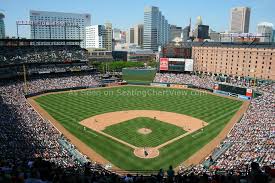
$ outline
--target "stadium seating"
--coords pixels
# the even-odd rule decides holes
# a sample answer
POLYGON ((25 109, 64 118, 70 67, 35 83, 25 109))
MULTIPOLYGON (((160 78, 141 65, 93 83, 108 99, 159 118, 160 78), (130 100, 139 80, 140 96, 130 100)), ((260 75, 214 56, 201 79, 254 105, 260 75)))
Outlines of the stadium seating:
MULTIPOLYGON (((23 90, 23 81, 12 80, 10 81, 0 81, 0 182, 21 182, 35 180, 42 182, 130 182, 166 182, 162 172, 150 176, 134 175, 121 176, 105 169, 100 165, 94 163, 80 164, 75 157, 76 153, 68 152, 75 147, 66 143, 70 150, 61 145, 67 140, 48 122, 42 119, 32 108, 26 101, 23 90)), ((175 182, 215 182, 236 182, 257 180, 260 176, 262 183, 265 183, 265 178, 269 179, 270 168, 265 168, 265 173, 262 173, 257 164, 253 166, 251 171, 249 167, 250 163, 257 160, 261 166, 269 166, 274 167, 275 154, 274 151, 274 99, 275 84, 257 87, 257 90, 262 92, 262 96, 252 99, 250 107, 243 118, 232 130, 225 141, 231 143, 230 147, 227 147, 225 152, 218 156, 212 167, 213 171, 204 169, 203 165, 198 165, 187 169, 183 167, 173 178, 175 182), (217 168, 224 171, 217 172, 217 168)), ((60 89, 85 86, 95 86, 101 84, 97 75, 80 75, 76 76, 38 78, 28 81, 29 93, 35 93, 51 89, 60 89)), ((184 75, 164 74, 166 75, 157 74, 155 81, 161 82, 182 83, 187 83, 208 88, 213 86, 214 79, 207 76, 201 77, 189 75, 184 75)), ((81 157, 85 162, 85 156, 81 157)))
POLYGON ((88 54, 86 50, 81 48, 77 45, 52 45, 48 46, 42 45, 44 46, 1 46, 0 53, 0 65, 8 64, 29 63, 41 63, 58 62, 62 62, 78 60, 88 60, 88 54))

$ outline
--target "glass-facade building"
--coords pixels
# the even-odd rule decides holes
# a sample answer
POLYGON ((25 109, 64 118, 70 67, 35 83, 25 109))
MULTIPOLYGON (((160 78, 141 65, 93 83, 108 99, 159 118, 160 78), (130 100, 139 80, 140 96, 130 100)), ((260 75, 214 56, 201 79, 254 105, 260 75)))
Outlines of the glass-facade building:
POLYGON ((169 26, 168 22, 159 10, 159 9, 160 8, 151 6, 149 7, 145 7, 144 12, 144 25, 143 44, 143 48, 155 51, 157 51, 159 46, 163 46, 169 42, 169 26))
POLYGON ((5 38, 5 29, 4 18, 5 18, 4 14, 0 12, 0 39, 5 38))

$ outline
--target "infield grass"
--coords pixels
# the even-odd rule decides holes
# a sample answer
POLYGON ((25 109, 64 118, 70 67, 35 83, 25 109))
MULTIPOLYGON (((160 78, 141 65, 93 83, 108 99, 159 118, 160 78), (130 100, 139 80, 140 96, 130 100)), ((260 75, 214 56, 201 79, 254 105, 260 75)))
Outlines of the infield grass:
POLYGON ((137 147, 154 147, 159 145, 183 134, 187 132, 183 130, 183 129, 177 126, 167 123, 154 119, 143 117, 139 117, 121 123, 109 126, 105 129, 102 131, 104 132, 115 137, 133 145, 137 147), (152 132, 148 134, 142 134, 137 131, 142 128, 147 128, 151 130, 152 132))
POLYGON ((177 166, 217 136, 224 127, 238 110, 243 103, 240 101, 204 93, 195 92, 191 90, 187 90, 166 88, 157 88, 130 86, 106 88, 99 89, 52 94, 39 97, 34 100, 54 118, 62 124, 66 129, 109 161, 118 167, 125 170, 157 170, 160 168, 166 168, 170 165, 177 166), (178 113, 188 115, 203 120, 209 124, 205 126, 203 131, 197 131, 168 145, 161 148, 159 156, 153 159, 143 159, 136 157, 133 153, 133 149, 114 140, 88 129, 85 132, 79 122, 89 117, 100 114, 117 111, 122 111, 125 110, 157 110, 178 113))

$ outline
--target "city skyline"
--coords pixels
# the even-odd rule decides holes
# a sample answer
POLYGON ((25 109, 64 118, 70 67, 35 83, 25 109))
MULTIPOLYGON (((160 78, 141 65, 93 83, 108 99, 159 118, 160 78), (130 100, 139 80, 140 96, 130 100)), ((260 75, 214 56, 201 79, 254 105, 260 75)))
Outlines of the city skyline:
MULTIPOLYGON (((6 36, 16 36, 16 20, 29 20, 29 11, 31 10, 54 11, 72 13, 87 13, 91 14, 92 20, 92 25, 103 24, 107 21, 111 22, 115 28, 119 28, 125 30, 139 23, 143 23, 143 10, 145 6, 158 6, 169 22, 169 23, 175 25, 183 27, 183 28, 189 24, 189 18, 192 18, 192 23, 193 29, 197 16, 202 16, 203 23, 210 26, 210 28, 216 31, 228 31, 230 28, 230 11, 232 7, 246 6, 251 7, 250 32, 254 33, 256 32, 257 24, 261 22, 270 22, 275 24, 275 18, 272 14, 272 9, 275 5, 275 2, 271 0, 264 0, 260 1, 252 0, 238 0, 226 1, 212 0, 207 3, 202 0, 197 0, 196 3, 185 1, 176 0, 170 3, 164 1, 150 0, 131 1, 125 0, 119 0, 111 3, 107 2, 94 0, 92 1, 84 0, 80 3, 70 0, 67 1, 63 0, 56 1, 50 0, 46 2, 38 0, 32 0, 15 2, 15 0, 0 0, 1 4, 0 10, 4 10, 5 16, 6 36)), ((26 27, 20 29, 20 37, 29 37, 28 32, 28 28, 26 27)))

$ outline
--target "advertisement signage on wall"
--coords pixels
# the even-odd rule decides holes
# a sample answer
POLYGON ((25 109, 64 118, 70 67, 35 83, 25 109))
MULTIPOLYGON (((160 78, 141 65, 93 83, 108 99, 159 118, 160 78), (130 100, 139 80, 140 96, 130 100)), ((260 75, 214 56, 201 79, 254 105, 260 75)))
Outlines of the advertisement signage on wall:
POLYGON ((248 97, 252 97, 253 91, 252 89, 248 89, 247 87, 246 92, 246 96, 248 97))
POLYGON ((169 59, 167 58, 160 58, 160 70, 163 71, 168 71, 168 63, 169 59))
POLYGON ((168 85, 164 83, 152 83, 149 85, 153 86, 160 87, 167 87, 168 85))
POLYGON ((175 84, 170 84, 170 87, 173 88, 188 88, 188 86, 187 85, 175 84))
POLYGON ((185 71, 187 71, 192 72, 193 70, 193 59, 185 59, 185 71))

